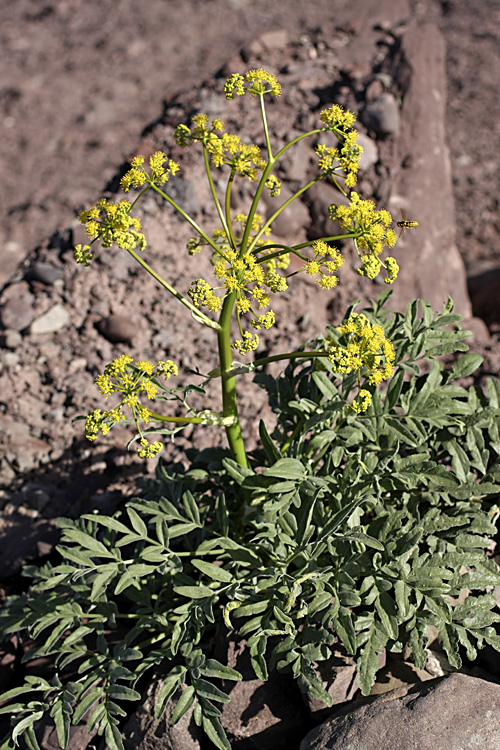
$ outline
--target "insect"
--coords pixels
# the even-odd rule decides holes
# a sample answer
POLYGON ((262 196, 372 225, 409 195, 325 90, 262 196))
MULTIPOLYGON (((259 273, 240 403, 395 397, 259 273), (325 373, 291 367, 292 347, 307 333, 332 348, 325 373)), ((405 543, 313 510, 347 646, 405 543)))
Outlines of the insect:
POLYGON ((401 237, 405 230, 411 228, 417 227, 420 224, 414 220, 406 220, 405 215, 403 209, 401 209, 401 220, 396 223, 397 227, 401 229, 399 237, 401 237))

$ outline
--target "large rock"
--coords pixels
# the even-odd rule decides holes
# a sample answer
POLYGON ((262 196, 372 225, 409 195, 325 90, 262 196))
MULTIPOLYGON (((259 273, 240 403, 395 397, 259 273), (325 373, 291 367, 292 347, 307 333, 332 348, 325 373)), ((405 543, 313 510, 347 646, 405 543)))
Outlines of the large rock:
POLYGON ((500 686, 468 675, 455 673, 445 677, 436 679, 414 686, 406 686, 392 691, 372 700, 351 704, 308 734, 301 743, 300 750, 401 750, 497 750, 500 746, 500 686))
POLYGON ((398 220, 401 207, 407 211, 407 219, 419 220, 419 228, 407 230, 393 251, 401 269, 391 302, 392 309, 403 309, 413 298, 423 298, 429 301, 435 309, 441 309, 448 296, 452 296, 457 311, 468 319, 472 314, 467 289, 464 264, 455 243, 455 226, 450 159, 445 130, 446 86, 445 57, 445 41, 440 31, 430 23, 420 26, 411 24, 401 40, 401 48, 394 61, 395 67, 392 74, 403 93, 401 131, 397 143, 399 168, 393 182, 389 205, 392 214, 398 220))

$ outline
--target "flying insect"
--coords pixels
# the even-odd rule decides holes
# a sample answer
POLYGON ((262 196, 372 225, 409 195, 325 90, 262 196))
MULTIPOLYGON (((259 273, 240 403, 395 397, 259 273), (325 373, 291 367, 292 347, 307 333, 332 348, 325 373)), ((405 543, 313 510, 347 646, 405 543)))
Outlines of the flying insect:
POLYGON ((418 221, 412 220, 406 220, 404 211, 401 208, 401 220, 396 223, 397 227, 401 229, 399 236, 400 238, 406 229, 408 229, 417 227, 419 225, 418 221))

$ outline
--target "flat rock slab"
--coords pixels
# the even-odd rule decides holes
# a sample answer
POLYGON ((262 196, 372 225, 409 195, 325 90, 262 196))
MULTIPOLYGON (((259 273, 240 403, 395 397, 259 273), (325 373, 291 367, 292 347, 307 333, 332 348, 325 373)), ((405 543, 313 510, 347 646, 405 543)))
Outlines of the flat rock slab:
POLYGON ((500 746, 500 685, 459 673, 455 673, 414 687, 405 686, 379 697, 372 701, 351 705, 309 733, 301 743, 300 750, 398 750, 498 750, 500 746))

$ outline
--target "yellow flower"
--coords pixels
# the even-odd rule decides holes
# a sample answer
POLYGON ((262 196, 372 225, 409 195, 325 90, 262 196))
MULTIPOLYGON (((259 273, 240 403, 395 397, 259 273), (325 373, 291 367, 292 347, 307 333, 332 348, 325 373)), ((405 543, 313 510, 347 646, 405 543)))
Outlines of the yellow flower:
POLYGON ((78 263, 88 267, 91 265, 91 260, 93 259, 93 255, 90 251, 90 246, 78 244, 74 249, 74 253, 75 261, 78 263))

